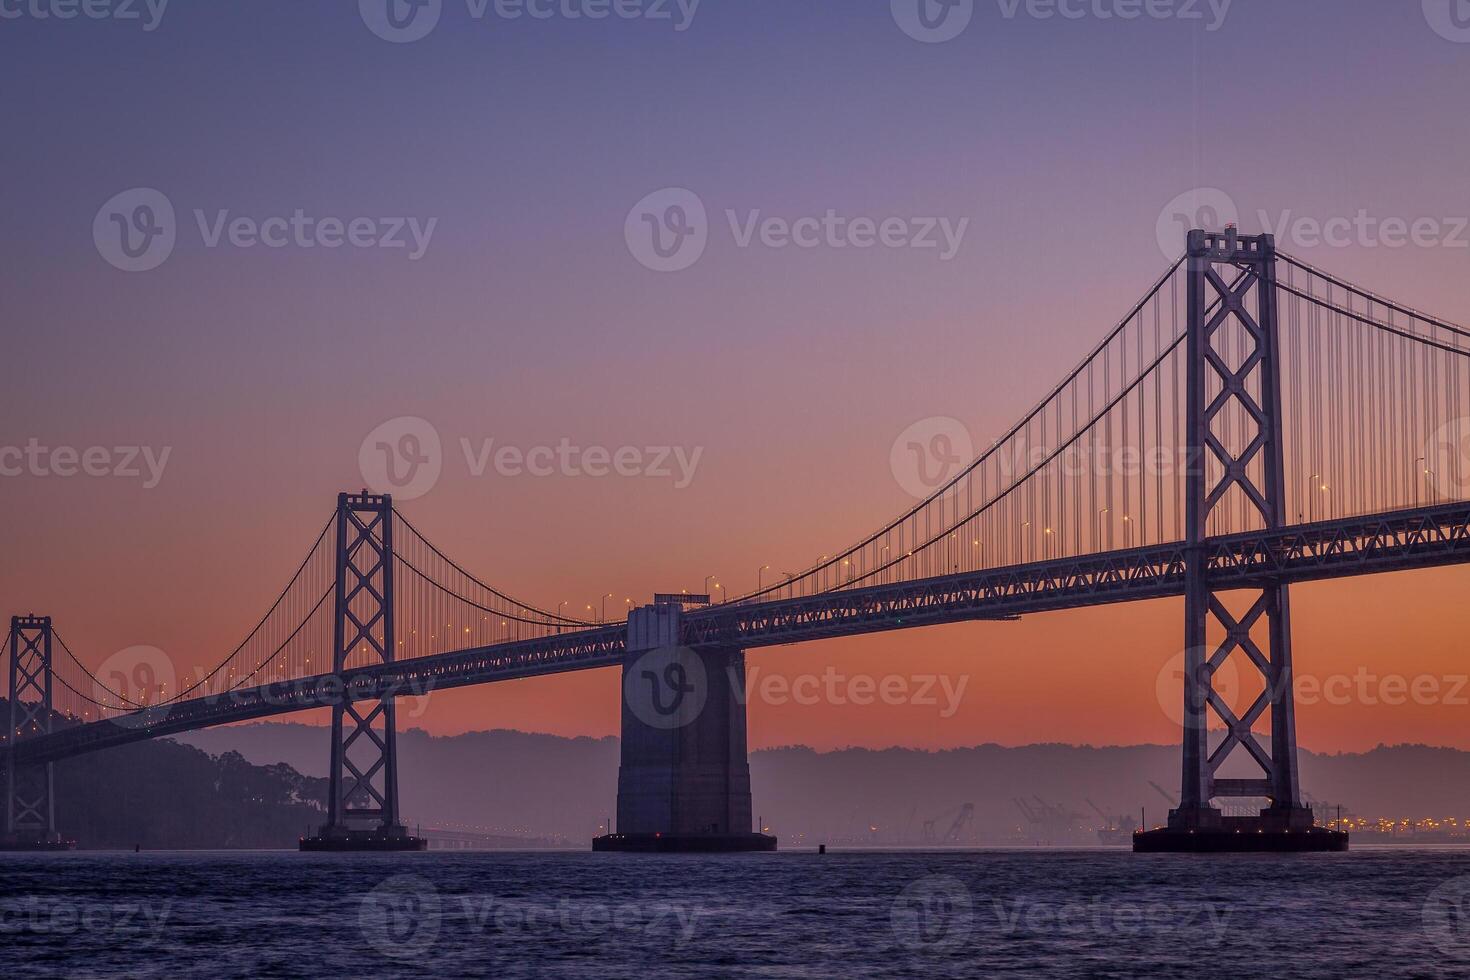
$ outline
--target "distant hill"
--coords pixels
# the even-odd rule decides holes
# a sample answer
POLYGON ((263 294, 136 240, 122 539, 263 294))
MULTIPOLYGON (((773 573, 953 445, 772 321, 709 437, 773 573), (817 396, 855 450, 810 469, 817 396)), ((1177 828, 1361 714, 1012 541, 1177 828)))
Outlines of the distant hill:
POLYGON ((55 766, 57 828, 85 848, 210 849, 294 847, 305 830, 322 822, 327 791, 327 780, 303 776, 284 764, 254 765, 237 753, 226 751, 217 757, 191 746, 163 740, 126 746, 68 760, 55 766))
MULTIPOLYGON (((293 847, 305 829, 323 822, 328 780, 304 776, 288 766, 277 763, 255 765, 233 751, 208 752, 168 740, 155 740, 84 755, 57 763, 54 768, 55 807, 58 832, 87 849, 212 849, 293 847)), ((0 716, 8 716, 8 702, 0 697, 0 716)), ((0 746, 0 770, 5 762, 0 746)))
MULTIPOLYGON (((1169 805, 1148 781, 1177 792, 1180 750, 1173 746, 1096 747, 1059 745, 984 746, 936 752, 901 749, 818 752, 802 746, 756 751, 751 757, 756 812, 786 840, 867 841, 877 844, 922 843, 927 820, 941 836, 966 802, 975 806, 975 820, 965 839, 990 843, 1026 841, 1034 833, 1014 801, 1021 797, 1035 810, 1037 798, 1080 815, 1072 835, 1051 834, 1060 842, 1095 843, 1089 828, 1100 823, 1087 800, 1110 814, 1136 817, 1144 808, 1151 824, 1162 819, 1169 805)), ((615 806, 619 747, 616 739, 565 738, 512 731, 491 731, 439 738, 415 729, 399 734, 401 802, 407 819, 428 825, 471 824, 561 836, 585 842, 615 806)), ((1421 746, 1380 747, 1367 753, 1330 755, 1301 752, 1302 784, 1309 795, 1363 816, 1470 816, 1470 752, 1421 746)), ((255 764, 281 762, 313 776, 326 773, 328 738, 324 729, 296 724, 254 724, 192 733, 180 739, 213 753, 235 750, 255 764)))

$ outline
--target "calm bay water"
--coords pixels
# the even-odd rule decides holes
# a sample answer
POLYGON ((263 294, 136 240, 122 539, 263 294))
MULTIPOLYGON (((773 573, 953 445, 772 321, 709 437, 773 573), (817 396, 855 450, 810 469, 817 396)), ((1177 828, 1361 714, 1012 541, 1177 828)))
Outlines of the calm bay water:
POLYGON ((0 855, 0 971, 8 975, 87 977, 271 976, 752 977, 1064 976, 1129 978, 1183 976, 1194 962, 1211 975, 1302 978, 1470 976, 1470 850, 1362 850, 1346 855, 1215 857, 1141 856, 1115 851, 845 852, 705 857, 506 853, 335 856, 269 852, 29 855, 0 855))

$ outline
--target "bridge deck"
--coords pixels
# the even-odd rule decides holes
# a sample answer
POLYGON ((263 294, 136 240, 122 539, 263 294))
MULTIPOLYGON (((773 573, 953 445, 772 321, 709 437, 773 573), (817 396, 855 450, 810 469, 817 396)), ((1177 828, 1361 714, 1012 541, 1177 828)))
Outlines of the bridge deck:
MULTIPOLYGON (((1021 565, 890 585, 881 584, 801 598, 747 604, 733 603, 690 613, 685 620, 685 643, 753 648, 963 621, 1003 619, 1027 614, 1183 595, 1186 556, 1183 543, 1021 565)), ((329 706, 345 695, 353 700, 403 695, 617 665, 625 653, 625 628, 622 624, 355 669, 339 677, 322 675, 180 702, 17 742, 12 749, 15 765, 34 764, 192 730, 329 706)), ((1215 588, 1256 587, 1269 582, 1304 582, 1470 562, 1470 503, 1455 503, 1214 538, 1203 547, 1215 588)))

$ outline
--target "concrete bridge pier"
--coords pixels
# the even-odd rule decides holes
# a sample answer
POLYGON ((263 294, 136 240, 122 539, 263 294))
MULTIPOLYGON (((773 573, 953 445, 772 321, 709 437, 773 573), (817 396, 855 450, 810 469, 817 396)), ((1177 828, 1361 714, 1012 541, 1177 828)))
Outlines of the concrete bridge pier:
POLYGON ((751 787, 747 751, 744 652, 737 648, 693 648, 681 645, 681 605, 661 603, 632 611, 628 625, 628 652, 623 664, 621 760, 615 832, 594 840, 594 851, 681 852, 775 851, 777 838, 752 831, 751 787))

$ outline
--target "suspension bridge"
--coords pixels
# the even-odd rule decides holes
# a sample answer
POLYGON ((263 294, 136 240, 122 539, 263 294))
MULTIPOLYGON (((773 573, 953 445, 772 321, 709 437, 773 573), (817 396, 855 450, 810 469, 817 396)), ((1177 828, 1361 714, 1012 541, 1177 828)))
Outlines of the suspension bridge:
POLYGON ((663 595, 616 625, 590 623, 519 600, 479 578, 425 537, 387 495, 345 493, 286 586, 241 643, 195 679, 165 691, 140 679, 97 676, 48 617, 15 617, 8 640, 9 724, 5 734, 6 840, 13 846, 57 846, 51 767, 80 754, 197 729, 313 709, 330 708, 330 789, 325 826, 302 847, 346 850, 418 847, 399 816, 394 705, 397 696, 577 670, 622 668, 622 750, 616 830, 594 843, 608 850, 774 849, 775 839, 753 831, 743 696, 745 650, 859 634, 1182 596, 1185 658, 1180 799, 1164 828, 1135 836, 1137 850, 1345 849, 1347 835, 1317 827, 1302 800, 1297 771, 1289 592, 1291 584, 1470 562, 1470 332, 1277 251, 1272 237, 1191 231, 1185 252, 1082 360, 1002 438, 903 515, 785 580, 718 604, 686 595, 663 595), (1260 690, 1242 711, 1214 689, 1213 676, 1230 657, 1246 665, 1260 690), (1258 816, 1223 815, 1219 801, 1261 800, 1258 816))

